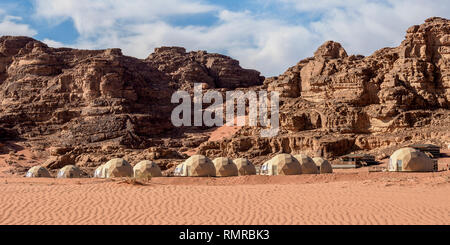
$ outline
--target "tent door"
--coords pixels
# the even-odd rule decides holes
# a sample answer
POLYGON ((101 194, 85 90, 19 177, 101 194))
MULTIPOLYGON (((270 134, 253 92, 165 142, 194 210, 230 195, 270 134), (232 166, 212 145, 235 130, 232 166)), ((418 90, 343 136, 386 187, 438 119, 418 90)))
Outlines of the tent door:
POLYGON ((189 177, 190 175, 190 170, 189 172, 190 168, 191 167, 186 166, 186 176, 189 177))
POLYGON ((402 160, 398 160, 397 163, 397 171, 403 171, 403 167, 402 160))
POLYGON ((278 175, 278 170, 277 166, 272 166, 272 172, 274 176, 278 175))

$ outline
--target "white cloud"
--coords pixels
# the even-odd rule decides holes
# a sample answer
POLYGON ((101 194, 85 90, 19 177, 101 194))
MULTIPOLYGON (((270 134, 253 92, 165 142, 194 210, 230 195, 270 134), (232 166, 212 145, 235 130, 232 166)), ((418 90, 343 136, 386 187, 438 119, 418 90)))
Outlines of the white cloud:
POLYGON ((46 44, 50 47, 57 48, 64 47, 65 45, 63 43, 49 39, 45 39, 41 41, 46 44))
POLYGON ((155 47, 166 46, 182 46, 190 50, 207 50, 211 52, 225 53, 239 60, 242 66, 260 70, 265 74, 276 75, 298 61, 300 57, 311 56, 316 46, 315 35, 302 26, 297 26, 271 19, 261 20, 247 12, 232 12, 225 10, 218 12, 219 23, 210 27, 198 26, 176 27, 160 21, 154 23, 130 25, 126 30, 131 35, 121 36, 122 29, 111 29, 94 39, 88 38, 81 38, 77 45, 82 48, 121 47, 126 54, 142 58, 148 57, 155 47))
POLYGON ((322 16, 319 20, 311 23, 310 26, 311 31, 321 36, 323 40, 334 40, 342 43, 349 53, 369 55, 378 49, 388 46, 398 46, 404 38, 406 29, 412 25, 421 24, 426 19, 433 16, 449 17, 450 9, 450 3, 446 0, 387 0, 383 1, 367 0, 282 0, 290 6, 294 8, 301 13, 308 12, 322 16))
POLYGON ((38 33, 29 26, 30 25, 19 23, 22 19, 19 17, 14 16, 6 15, 6 11, 0 9, 0 36, 7 36, 5 35, 14 36, 33 36, 37 34, 38 33))
POLYGON ((113 28, 118 25, 124 26, 138 22, 142 23, 156 21, 163 17, 188 14, 196 14, 205 13, 217 9, 214 5, 203 3, 202 1, 174 0, 103 0, 99 1, 85 0, 36 0, 37 16, 51 19, 54 21, 61 21, 70 18, 74 21, 75 26, 81 35, 95 35, 96 32, 103 29, 113 28))
POLYGON ((322 11, 326 11, 331 9, 342 8, 355 8, 355 6, 360 6, 368 2, 365 0, 280 0, 274 0, 275 3, 279 1, 290 5, 288 6, 293 7, 297 10, 301 12, 322 11))
POLYGON ((101 1, 75 0, 36 0, 36 16, 47 19, 53 23, 71 19, 80 35, 74 46, 82 48, 106 48, 115 47, 122 48, 125 54, 143 58, 147 57, 156 46, 182 46, 190 50, 206 49, 210 52, 224 53, 238 59, 244 67, 260 70, 265 75, 278 75, 301 59, 311 56, 318 46, 327 40, 335 40, 341 42, 349 53, 355 53, 367 55, 382 47, 398 45, 402 40, 409 26, 422 23, 427 17, 436 16, 448 17, 450 5, 447 0, 426 1, 422 0, 387 0, 383 1, 363 0, 278 0, 265 0, 265 11, 271 11, 271 5, 293 15, 304 16, 312 15, 316 21, 297 22, 283 17, 284 16, 246 11, 234 12, 204 1, 174 0, 105 0, 101 1), (179 26, 169 23, 170 18, 181 16, 193 16, 200 14, 215 16, 214 24, 179 26))
POLYGON ((37 0, 37 16, 46 18, 54 22, 65 20, 69 18, 73 20, 80 37, 74 46, 81 48, 92 48, 99 49, 113 47, 122 48, 125 54, 141 58, 147 57, 155 47, 164 46, 182 46, 190 50, 203 50, 228 54, 239 60, 244 67, 261 70, 265 74, 278 74, 302 57, 312 54, 315 45, 311 45, 314 35, 302 26, 295 26, 275 19, 261 19, 247 11, 239 12, 232 12, 216 6, 200 1, 195 2, 186 0, 144 1, 139 0, 123 2, 111 0, 99 1, 89 4, 83 0, 65 0, 59 1, 37 0), (172 16, 200 14, 205 13, 216 16, 217 24, 210 26, 175 26, 168 23, 163 19, 172 16))

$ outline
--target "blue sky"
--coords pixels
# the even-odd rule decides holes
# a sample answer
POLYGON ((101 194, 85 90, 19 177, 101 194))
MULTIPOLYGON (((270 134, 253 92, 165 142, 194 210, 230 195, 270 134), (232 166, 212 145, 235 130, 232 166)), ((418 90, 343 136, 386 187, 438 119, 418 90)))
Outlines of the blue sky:
POLYGON ((266 76, 278 75, 302 59, 311 56, 322 43, 328 40, 340 41, 348 53, 368 55, 380 48, 387 46, 398 46, 403 39, 407 28, 412 25, 422 23, 427 18, 433 16, 450 17, 450 2, 446 0, 383 0, 379 1, 371 0, 239 0, 218 1, 197 0, 18 0, 0 0, 0 35, 24 35, 33 37, 55 47, 67 47, 93 49, 121 48, 125 54, 141 58, 147 57, 158 46, 183 46, 190 50, 204 50, 226 54, 240 60, 242 66, 259 70, 266 76))

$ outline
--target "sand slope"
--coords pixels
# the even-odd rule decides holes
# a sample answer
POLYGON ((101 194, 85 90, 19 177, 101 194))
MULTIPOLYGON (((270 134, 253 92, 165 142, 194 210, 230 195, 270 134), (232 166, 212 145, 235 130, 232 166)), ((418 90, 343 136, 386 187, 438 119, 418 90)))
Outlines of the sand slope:
POLYGON ((239 225, 330 224, 423 224, 427 225, 442 224, 450 225, 450 172, 420 174, 376 173, 351 172, 317 176, 270 177, 262 176, 227 178, 223 179, 161 178, 154 179, 147 186, 135 186, 114 181, 86 179, 82 180, 27 179, 19 178, 0 178, 0 225, 17 224, 75 224, 79 225, 104 224, 144 224, 148 225, 161 224, 216 224, 239 225))

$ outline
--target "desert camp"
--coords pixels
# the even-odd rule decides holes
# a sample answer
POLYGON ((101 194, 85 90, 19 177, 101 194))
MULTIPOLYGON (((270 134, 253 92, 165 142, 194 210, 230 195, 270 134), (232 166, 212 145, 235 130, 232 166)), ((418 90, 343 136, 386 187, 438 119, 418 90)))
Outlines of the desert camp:
POLYGON ((201 155, 195 155, 193 156, 192 156, 183 163, 177 166, 175 170, 175 176, 188 177, 215 177, 216 175, 216 170, 214 164, 208 157, 201 155))
MULTIPOLYGON (((245 158, 239 158, 233 159, 225 157, 221 157, 217 158, 212 161, 207 157, 203 155, 194 155, 190 157, 182 163, 177 165, 172 172, 172 176, 179 177, 229 177, 253 175, 260 175, 275 176, 279 175, 326 174, 334 173, 333 168, 340 169, 336 165, 332 165, 329 161, 321 157, 311 158, 304 154, 290 155, 292 154, 278 154, 264 163, 258 168, 245 158)), ((96 168, 93 172, 92 177, 105 179, 112 178, 132 177, 146 179, 150 179, 154 177, 158 177, 171 176, 163 173, 157 162, 145 160, 138 162, 134 167, 124 159, 120 158, 115 158, 96 168)), ((391 172, 432 172, 438 170, 437 161, 432 159, 422 151, 411 147, 398 149, 390 156, 388 166, 379 168, 391 172)), ((56 178, 82 178, 84 173, 80 168, 74 165, 69 165, 60 169, 57 173, 56 178)), ((50 171, 40 165, 29 169, 25 177, 34 178, 51 177, 50 171)), ((345 160, 350 156, 361 156, 353 159, 373 159, 373 157, 366 154, 353 154, 344 156, 345 160)), ((376 172, 376 169, 369 169, 369 172, 376 172)))
POLYGON ((302 174, 302 169, 300 164, 296 158, 289 154, 280 154, 265 163, 261 166, 261 175, 270 175, 268 176, 275 175, 298 175, 302 174))
POLYGON ((41 166, 35 166, 28 170, 27 174, 26 172, 26 177, 29 178, 51 178, 51 176, 48 170, 45 168, 41 166))
POLYGON ((224 157, 215 158, 213 162, 216 170, 216 177, 228 177, 237 176, 239 175, 237 166, 234 163, 231 159, 224 157))
POLYGON ((256 168, 248 159, 242 158, 238 158, 233 161, 236 166, 238 169, 239 176, 254 175, 257 173, 256 168))
POLYGON ((58 171, 57 178, 82 178, 83 174, 83 172, 77 166, 73 165, 69 165, 64 167, 58 171))
POLYGON ((146 160, 138 163, 133 169, 134 177, 137 178, 147 178, 158 177, 162 177, 162 173, 160 168, 155 162, 146 160))
POLYGON ((133 167, 126 160, 119 158, 108 161, 102 168, 96 169, 99 170, 98 175, 99 173, 98 178, 103 178, 107 179, 107 178, 128 177, 132 177, 133 175, 133 167))
POLYGON ((294 158, 297 159, 301 166, 302 172, 302 174, 319 174, 319 171, 314 161, 309 156, 302 154, 297 154, 299 155, 295 155, 294 158))
POLYGON ((376 165, 377 163, 375 160, 375 156, 368 154, 350 154, 342 156, 341 155, 339 162, 336 166, 340 168, 358 168, 367 166, 376 165))
POLYGON ((333 173, 333 169, 332 166, 329 162, 329 161, 321 157, 316 157, 314 158, 313 159, 314 163, 315 163, 319 170, 320 174, 326 174, 333 173))
POLYGON ((102 166, 97 167, 94 172, 93 177, 96 178, 103 178, 100 176, 104 176, 103 172, 104 168, 104 165, 100 165, 102 166))
POLYGON ((437 164, 429 157, 424 153, 416 149, 412 148, 403 148, 396 151, 390 158, 389 163, 388 170, 392 172, 432 172, 437 170, 437 164))

